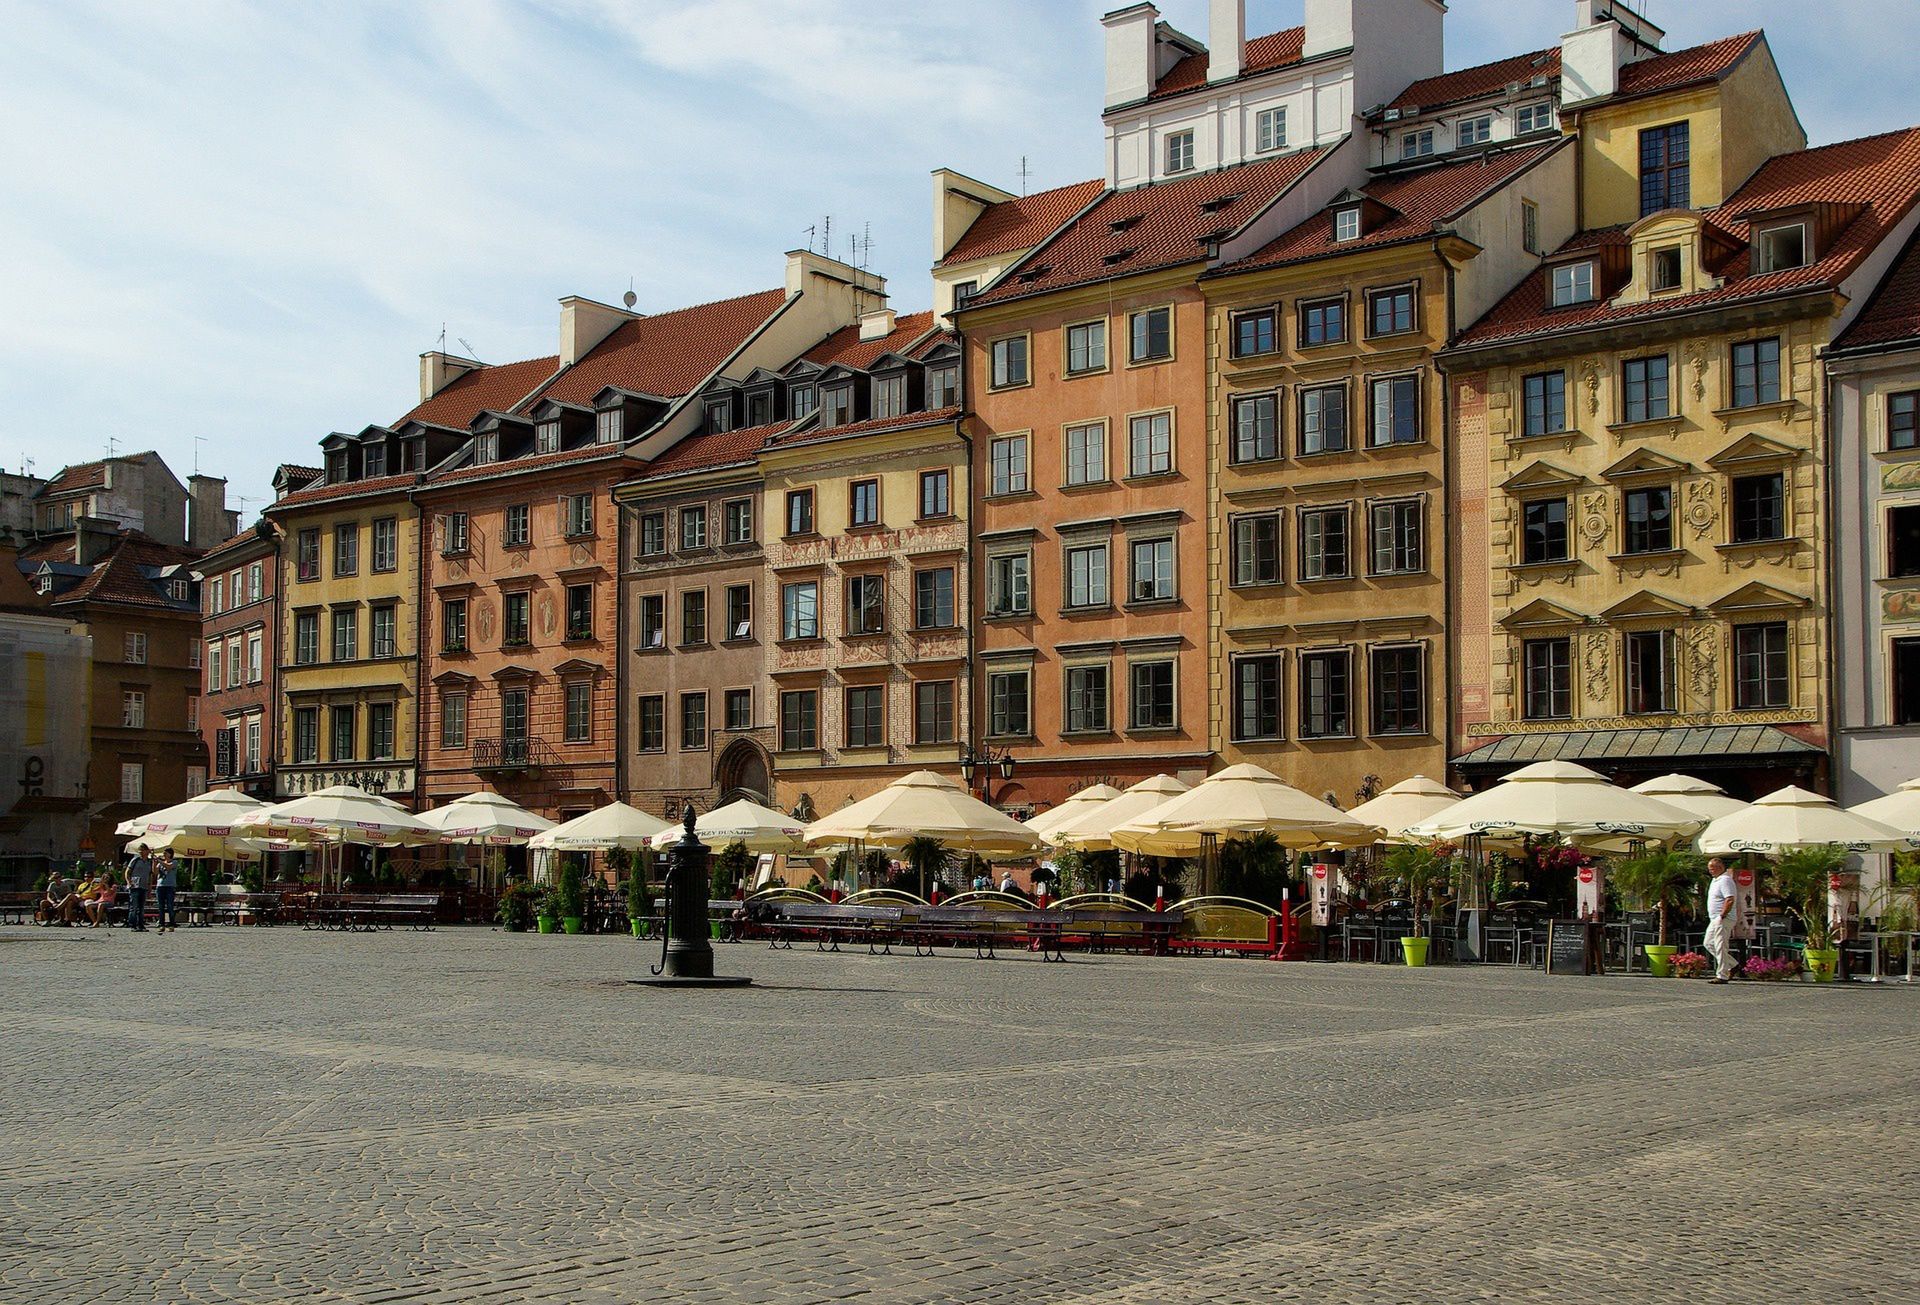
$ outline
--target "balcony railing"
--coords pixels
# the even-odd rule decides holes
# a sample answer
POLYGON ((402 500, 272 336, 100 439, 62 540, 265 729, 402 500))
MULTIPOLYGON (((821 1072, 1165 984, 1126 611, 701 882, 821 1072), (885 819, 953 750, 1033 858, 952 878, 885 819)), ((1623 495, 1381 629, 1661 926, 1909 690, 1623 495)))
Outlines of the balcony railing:
POLYGON ((560 757, 544 740, 533 737, 478 738, 472 742, 473 767, 476 772, 534 772, 559 766, 560 757))

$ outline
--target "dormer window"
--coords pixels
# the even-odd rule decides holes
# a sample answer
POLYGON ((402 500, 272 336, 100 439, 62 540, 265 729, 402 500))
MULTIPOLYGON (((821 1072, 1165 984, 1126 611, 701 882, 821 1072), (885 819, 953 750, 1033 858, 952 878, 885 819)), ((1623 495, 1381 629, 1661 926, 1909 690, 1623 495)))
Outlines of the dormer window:
POLYGON ((492 464, 499 460, 499 432, 486 432, 479 435, 476 442, 474 460, 476 465, 492 464))
POLYGON ((731 429, 731 404, 726 399, 708 403, 706 407, 705 427, 709 434, 725 433, 731 429))
POLYGON ((1334 241, 1345 242, 1358 239, 1361 234, 1361 211, 1358 205, 1337 209, 1333 217, 1334 241))
POLYGON ((956 305, 963 303, 977 292, 978 282, 974 278, 957 282, 953 289, 954 301, 956 305))
POLYGON ((774 419, 774 397, 772 391, 763 390, 750 393, 746 396, 746 426, 757 427, 771 423, 774 419))
POLYGON ((875 418, 904 416, 907 406, 907 378, 903 373, 873 378, 871 385, 871 415, 875 418))
POLYGON ((1550 129, 1553 125, 1553 113, 1551 103, 1544 100, 1520 106, 1515 112, 1515 135, 1523 135, 1550 129))
POLYGON ((809 415, 815 411, 818 401, 817 388, 812 385, 796 385, 789 391, 790 416, 797 421, 809 415))
POLYGON ((369 478, 384 476, 387 472, 386 448, 382 443, 364 446, 363 455, 363 475, 369 478))
POLYGON ((1190 130, 1171 133, 1165 141, 1166 163, 1165 170, 1169 175, 1188 172, 1194 170, 1194 133, 1190 130))
POLYGON ((1807 230, 1804 224, 1795 223, 1761 231, 1756 242, 1756 275, 1803 267, 1810 263, 1807 230))
POLYGON ((1680 289, 1683 281, 1683 250, 1677 246, 1652 250, 1649 255, 1649 286, 1654 293, 1680 289))
POLYGON ((1435 149, 1435 133, 1431 127, 1404 132, 1401 139, 1401 159, 1408 160, 1431 156, 1435 149))
POLYGON ((190 588, 189 583, 186 579, 176 578, 168 581, 168 593, 173 600, 183 602, 188 601, 190 597, 190 588))
POLYGON ((556 419, 539 422, 536 427, 536 453, 549 453, 559 451, 561 444, 561 430, 559 421, 556 419))
POLYGON ((329 451, 326 456, 326 481, 331 484, 343 483, 349 479, 348 460, 345 450, 329 451))
POLYGON ((51 573, 45 573, 37 577, 36 589, 40 595, 49 595, 53 592, 54 580, 51 573))
POLYGON ((822 390, 820 396, 822 415, 820 424, 826 428, 848 424, 853 420, 853 388, 851 384, 844 384, 822 390))
POLYGON ((1550 307, 1563 307, 1591 302, 1595 299, 1595 265, 1590 260, 1553 267, 1550 272, 1550 307))
POLYGON ((1492 135, 1492 118, 1489 113, 1461 119, 1456 129, 1456 148, 1465 148, 1489 143, 1492 135))
POLYGON ((596 442, 602 444, 618 443, 622 437, 622 410, 616 407, 602 410, 596 414, 596 442))
POLYGON ((403 441, 401 445, 402 470, 408 472, 418 472, 424 470, 425 448, 423 440, 416 438, 403 441))

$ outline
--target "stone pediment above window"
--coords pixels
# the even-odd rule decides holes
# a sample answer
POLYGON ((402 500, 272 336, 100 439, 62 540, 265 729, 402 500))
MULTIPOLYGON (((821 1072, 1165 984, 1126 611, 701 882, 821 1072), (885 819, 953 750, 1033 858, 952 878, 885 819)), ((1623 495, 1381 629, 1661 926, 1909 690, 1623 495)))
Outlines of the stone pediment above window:
POLYGON ((1568 629, 1586 625, 1589 617, 1546 599, 1538 599, 1500 618, 1499 623, 1511 630, 1534 629, 1568 629))
POLYGON ((1692 619, 1695 614, 1692 606, 1651 591, 1641 590, 1601 612, 1602 619, 1616 625, 1650 622, 1666 624, 1692 619))
POLYGON ((961 352, 957 344, 950 339, 942 341, 935 346, 924 351, 918 360, 923 364, 934 365, 957 361, 961 358, 961 352))
POLYGON ((1805 451, 1757 433, 1749 433, 1708 458, 1709 465, 1730 474, 1740 474, 1750 470, 1776 468, 1798 460, 1805 451))
POLYGON ((469 687, 477 682, 474 676, 457 670, 446 670, 432 678, 432 683, 444 689, 449 688, 455 689, 469 687))
POLYGON ((527 681, 539 678, 539 672, 527 666, 516 664, 510 664, 494 670, 490 675, 496 682, 527 681))
POLYGON ((1735 616, 1760 612, 1785 612, 1807 607, 1810 599, 1783 590, 1762 582, 1756 581, 1740 587, 1709 605, 1709 610, 1719 616, 1735 616))
POLYGON ((763 367, 754 367, 741 383, 743 387, 750 388, 783 384, 786 379, 779 373, 763 367))
POLYGON ((867 371, 875 374, 903 370, 914 365, 913 361, 900 353, 889 351, 874 359, 867 367, 867 371))
POLYGON ((1557 491, 1567 491, 1590 483, 1587 477, 1543 460, 1530 463, 1500 484, 1501 488, 1509 494, 1520 495, 1557 491))
POLYGON ((554 667, 553 672, 556 676, 564 678, 577 677, 599 677, 607 673, 607 668, 598 663, 579 658, 571 658, 554 667))
POLYGON ((1601 473, 1602 478, 1615 484, 1653 481, 1669 481, 1691 474, 1694 469, 1690 464, 1650 449, 1637 449, 1614 463, 1601 473))

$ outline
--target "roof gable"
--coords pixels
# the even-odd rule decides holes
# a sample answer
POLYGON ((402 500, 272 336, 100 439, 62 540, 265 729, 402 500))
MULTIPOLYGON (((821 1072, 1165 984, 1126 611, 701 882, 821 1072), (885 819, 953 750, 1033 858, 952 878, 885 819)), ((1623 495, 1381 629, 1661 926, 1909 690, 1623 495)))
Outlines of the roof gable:
POLYGON ((675 398, 690 394, 788 302, 783 287, 623 322, 581 359, 520 406, 535 398, 589 405, 602 390, 610 386, 648 396, 675 398))

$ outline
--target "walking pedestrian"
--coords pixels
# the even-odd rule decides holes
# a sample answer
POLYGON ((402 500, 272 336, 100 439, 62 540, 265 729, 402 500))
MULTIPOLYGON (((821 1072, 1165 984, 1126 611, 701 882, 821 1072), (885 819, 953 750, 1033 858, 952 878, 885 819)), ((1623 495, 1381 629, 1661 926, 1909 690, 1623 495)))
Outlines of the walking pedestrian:
POLYGON ((178 869, 174 851, 168 847, 162 851, 160 860, 154 870, 154 883, 156 899, 157 931, 161 933, 176 931, 175 904, 178 869))
POLYGON ((132 854, 127 863, 125 873, 128 903, 127 926, 131 931, 145 931, 144 916, 147 894, 152 878, 153 864, 147 854, 146 845, 136 843, 132 849, 132 854))
POLYGON ((1734 968, 1733 939, 1738 923, 1739 892, 1732 873, 1723 859, 1714 856, 1707 865, 1713 877, 1707 895, 1709 924, 1703 945, 1716 962, 1715 984, 1728 983, 1734 968))

